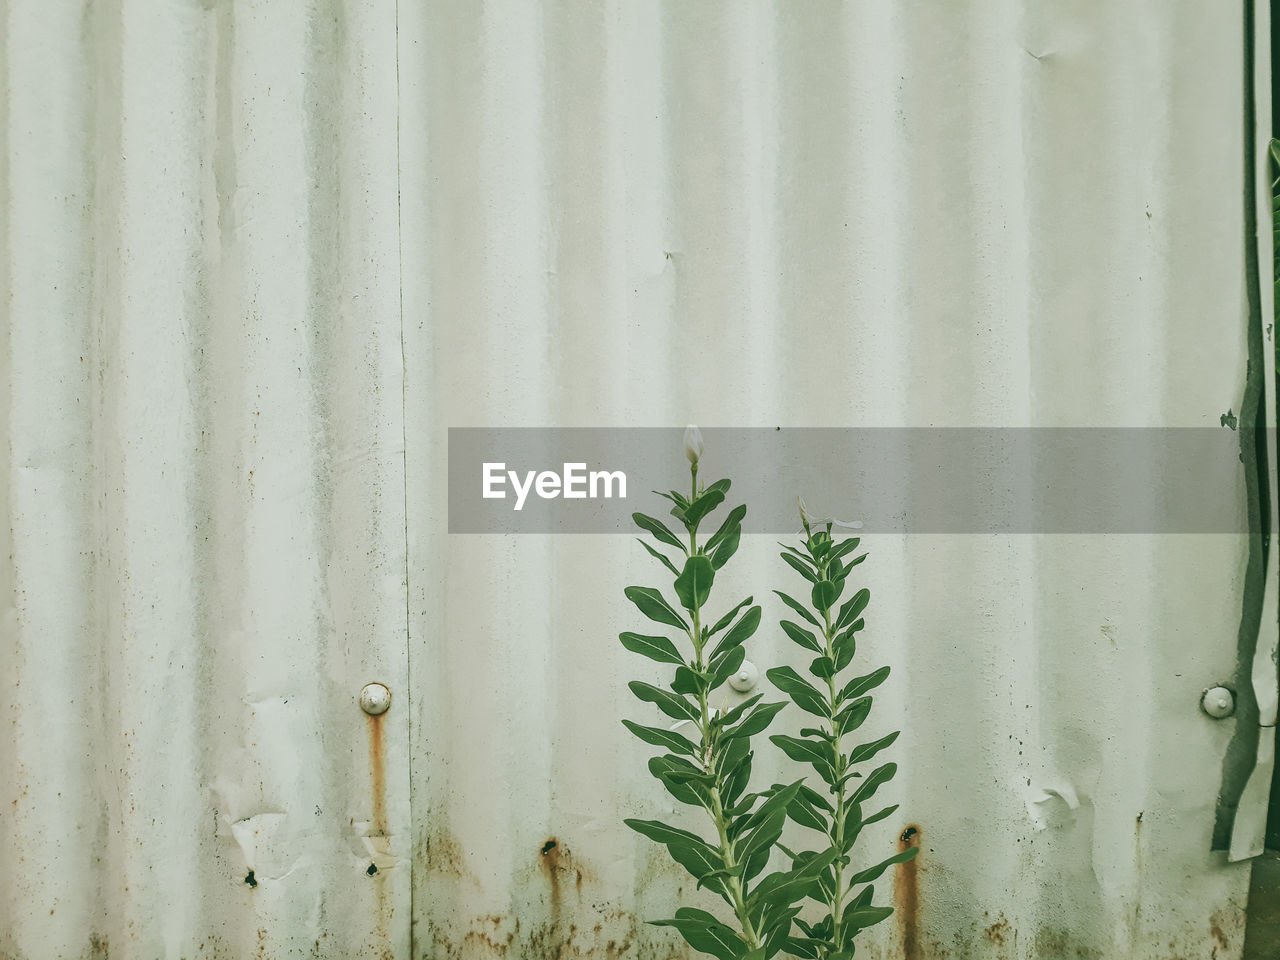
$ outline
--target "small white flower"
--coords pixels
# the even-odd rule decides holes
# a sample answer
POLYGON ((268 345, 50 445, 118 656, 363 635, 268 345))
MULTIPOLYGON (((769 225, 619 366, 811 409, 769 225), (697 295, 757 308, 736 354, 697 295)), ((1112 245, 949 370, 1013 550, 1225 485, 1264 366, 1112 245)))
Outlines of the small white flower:
POLYGON ((702 435, 698 427, 691 424, 686 427, 683 441, 684 451, 687 458, 692 464, 697 464, 704 451, 704 445, 702 435))

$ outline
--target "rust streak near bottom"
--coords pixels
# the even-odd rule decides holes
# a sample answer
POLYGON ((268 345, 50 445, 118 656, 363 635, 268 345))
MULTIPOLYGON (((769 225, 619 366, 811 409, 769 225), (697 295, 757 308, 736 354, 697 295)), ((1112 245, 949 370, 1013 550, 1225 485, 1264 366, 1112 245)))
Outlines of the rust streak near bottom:
MULTIPOLYGON (((896 865, 894 890, 895 910, 894 917, 898 926, 901 943, 901 955, 904 960, 920 960, 919 921, 918 866, 921 854, 917 854, 910 860, 896 865)), ((920 828, 916 825, 908 825, 899 837, 899 850, 904 851, 914 846, 919 847, 921 840, 920 828)))
POLYGON ((382 726, 382 715, 367 717, 370 741, 369 746, 370 783, 372 798, 371 835, 382 837, 387 835, 386 817, 386 780, 385 773, 384 740, 382 726))

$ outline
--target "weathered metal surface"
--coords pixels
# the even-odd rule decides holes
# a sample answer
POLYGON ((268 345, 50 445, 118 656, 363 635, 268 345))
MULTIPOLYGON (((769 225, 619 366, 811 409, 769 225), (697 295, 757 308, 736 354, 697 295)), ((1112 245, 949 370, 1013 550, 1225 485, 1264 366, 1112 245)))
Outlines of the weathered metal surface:
MULTIPOLYGON (((650 562, 628 538, 448 536, 444 512, 446 427, 649 425, 700 425, 1215 426, 1240 414, 1249 357, 1246 272, 1242 13, 1154 3, 978 7, 961 4, 489 4, 402 5, 399 33, 414 726, 415 936, 418 957, 684 956, 674 934, 637 924, 695 895, 645 842, 618 830, 623 815, 663 815, 664 797, 616 721, 647 716, 623 684, 643 672, 614 639, 630 621, 621 586, 651 578, 650 562)), ((923 853, 882 886, 878 899, 899 909, 858 951, 872 958, 1233 958, 1240 954, 1249 866, 1210 850, 1228 743, 1258 715, 1238 658, 1249 544, 1236 536, 873 537, 867 657, 894 667, 875 714, 886 730, 902 726, 896 815, 866 841, 866 857, 917 842, 923 853), (1222 682, 1243 701, 1235 718, 1212 720, 1199 709, 1202 691, 1222 682)), ((745 538, 726 594, 763 593, 780 575, 771 538, 745 538)), ((750 654, 764 668, 791 656, 785 641, 765 635, 750 654)), ((1217 494, 1245 507, 1244 471, 1217 494)), ((1230 761, 1247 776, 1253 749, 1230 761)))
MULTIPOLYGON (((620 587, 651 575, 630 538, 446 535, 445 432, 449 425, 1218 425, 1241 411, 1249 354, 1244 212, 1243 31, 1239 13, 1153 3, 970 8, 963 5, 311 2, 9 4, 4 10, 0 361, 8 459, 0 486, 3 640, 0 644, 0 957, 684 958, 684 947, 642 921, 704 898, 661 853, 620 827, 622 816, 662 814, 663 799, 617 718, 644 715, 623 686, 639 669, 614 639, 628 621, 620 587), (370 680, 393 690, 391 710, 367 717, 357 699, 370 680)), ((859 948, 874 960, 1238 957, 1250 866, 1209 850, 1229 743, 1259 715, 1239 641, 1250 553, 1243 537, 874 537, 866 657, 893 665, 874 722, 903 732, 891 794, 903 807, 865 840, 866 857, 915 843, 922 853, 879 885, 898 912, 859 948), (1202 690, 1220 683, 1236 690, 1236 715, 1213 721, 1198 708, 1202 690)), ((761 594, 779 578, 772 537, 746 537, 723 589, 761 594)), ((763 632, 750 657, 764 669, 790 657, 786 642, 763 632)), ((1246 507, 1244 479, 1220 495, 1246 507)), ((1256 738, 1225 765, 1254 762, 1256 738)))
POLYGON ((396 190, 394 4, 121 3, 4 5, 3 287, 8 291, 0 337, 6 462, 0 494, 4 519, 0 718, 0 958, 405 957, 409 930, 408 710, 367 718, 356 702, 362 683, 375 678, 403 690, 406 675, 404 509, 396 190))

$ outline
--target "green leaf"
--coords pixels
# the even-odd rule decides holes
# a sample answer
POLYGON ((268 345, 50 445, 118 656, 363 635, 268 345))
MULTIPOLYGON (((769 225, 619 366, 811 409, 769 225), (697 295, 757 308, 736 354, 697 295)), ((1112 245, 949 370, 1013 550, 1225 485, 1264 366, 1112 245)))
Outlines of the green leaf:
POLYGON ((688 507, 689 500, 678 491, 674 490, 665 492, 654 490, 653 493, 670 501, 678 507, 683 508, 688 507))
POLYGON ((814 805, 806 794, 798 793, 788 808, 788 814, 797 824, 826 833, 830 827, 827 819, 814 805))
POLYGON ((898 738, 900 731, 896 731, 874 742, 860 745, 851 752, 848 763, 853 764, 863 762, 890 745, 898 738))
POLYGON ((770 849, 781 835, 788 808, 795 797, 802 781, 798 781, 775 792, 747 819, 735 846, 745 859, 757 851, 770 849))
POLYGON ((658 727, 643 726, 625 719, 621 722, 635 735, 644 742, 654 745, 664 747, 678 753, 696 757, 699 748, 691 741, 677 733, 658 727))
POLYGON ((727 478, 723 478, 705 487, 699 496, 707 494, 705 493, 717 492, 726 496, 731 486, 731 480, 727 478))
POLYGON ((674 827, 659 821, 653 821, 634 819, 625 819, 624 822, 628 827, 657 842, 667 844, 674 842, 685 842, 704 843, 701 838, 689 831, 674 827))
POLYGON ((772 852, 770 848, 763 848, 756 851, 744 861, 743 877, 747 882, 755 878, 767 865, 772 852))
POLYGON ((637 542, 648 551, 650 555, 654 557, 664 564, 675 576, 679 576, 679 571, 669 559, 645 541, 637 538, 637 542))
POLYGON ((863 825, 861 818, 861 807, 856 804, 849 804, 845 807, 843 843, 841 845, 841 854, 847 854, 852 848, 856 842, 863 825))
MULTIPOLYGON (((734 763, 724 765, 730 770, 724 777, 724 786, 721 792, 723 803, 730 806, 737 803, 745 790, 750 778, 753 753, 748 751, 734 763)), ((729 746, 749 746, 749 741, 744 738, 737 738, 728 742, 729 746)))
POLYGON ((681 604, 689 611, 699 610, 705 603, 711 589, 714 578, 714 568, 708 557, 696 554, 686 560, 683 571, 675 582, 674 587, 681 604))
POLYGON ((847 631, 836 636, 832 643, 832 650, 834 655, 836 672, 842 671, 852 660, 856 650, 856 642, 852 631, 847 631))
POLYGON ((725 650, 742 644, 756 632, 761 619, 761 608, 756 605, 747 610, 734 626, 730 629, 718 643, 712 652, 712 658, 725 650))
POLYGON ((834 769, 827 745, 784 735, 772 735, 769 739, 793 760, 810 764, 816 769, 826 782, 831 783, 835 778, 834 769))
POLYGON ((807 960, 816 960, 820 957, 819 948, 825 947, 825 941, 810 938, 788 937, 783 948, 789 955, 807 960))
POLYGON ((763 878, 756 886, 747 899, 748 910, 754 912, 760 904, 781 903, 795 903, 807 895, 817 883, 817 876, 833 862, 838 853, 833 848, 820 853, 807 855, 802 864, 791 870, 774 872, 763 878))
POLYGON ((831 678, 835 672, 835 665, 831 659, 825 655, 817 658, 812 661, 809 667, 810 673, 821 679, 825 680, 831 678))
POLYGON ((829 550, 828 557, 837 559, 846 555, 858 547, 861 538, 855 537, 851 537, 840 542, 829 550))
POLYGON ((720 569, 736 552, 740 543, 741 533, 741 526, 736 526, 709 552, 713 568, 720 569))
POLYGON ((815 564, 811 555, 807 554, 788 544, 778 542, 778 546, 782 547, 784 553, 789 554, 802 561, 809 564, 815 564))
POLYGON ((754 695, 713 720, 714 723, 722 727, 726 727, 734 723, 743 714, 758 701, 762 699, 763 694, 756 694, 754 695))
POLYGON ((823 653, 823 646, 815 635, 791 621, 784 620, 779 623, 782 629, 793 642, 814 652, 823 653))
POLYGON ((835 625, 837 629, 853 622, 865 609, 868 604, 870 597, 869 589, 863 587, 841 606, 838 618, 835 625))
POLYGON ((626 649, 655 661, 679 665, 683 665, 685 661, 672 642, 666 637, 642 635, 631 632, 622 632, 618 637, 626 649))
POLYGON ((727 779, 733 771, 739 768, 750 755, 750 745, 747 741, 738 739, 722 743, 722 747, 713 758, 713 767, 717 776, 723 779, 727 779))
POLYGON ((842 934, 846 941, 859 931, 874 925, 888 918, 893 913, 893 909, 888 907, 866 907, 846 912, 842 917, 842 934))
POLYGON ((662 712, 676 720, 689 720, 698 721, 701 717, 698 707, 682 697, 640 681, 633 681, 627 684, 638 699, 655 704, 662 712))
POLYGON ((887 664, 870 674, 852 679, 842 690, 838 697, 838 702, 842 702, 852 697, 856 697, 878 686, 889 676, 890 668, 887 664))
POLYGON ((821 693, 789 666, 768 669, 765 674, 773 684, 788 695, 802 710, 826 719, 831 719, 827 702, 821 693))
POLYGON ((800 795, 806 797, 814 806, 823 810, 829 813, 834 813, 834 808, 827 798, 820 793, 804 784, 801 788, 800 795))
POLYGON ((717 485, 726 481, 719 481, 709 487, 696 499, 689 506, 684 512, 684 522, 687 528, 694 529, 702 519, 724 501, 727 486, 719 489, 717 485))
POLYGON ((919 852, 919 846, 912 846, 899 852, 879 863, 854 874, 849 881, 849 887, 876 880, 889 866, 913 859, 919 852))
POLYGON ((872 707, 872 699, 868 697, 861 697, 845 706, 836 716, 835 722, 842 735, 857 729, 866 719, 872 707))
POLYGON ((657 622, 687 630, 689 625, 667 602, 656 588, 629 586, 624 591, 625 596, 634 603, 645 616, 657 622))
POLYGON ((803 561, 789 553, 783 553, 780 557, 812 584, 818 580, 816 572, 807 564, 803 561))
POLYGON ((787 816, 786 806, 772 810, 768 816, 760 820, 747 829, 739 839, 739 855, 747 861, 758 853, 764 854, 766 863, 768 852, 781 835, 787 816))
POLYGON ((814 583, 811 592, 811 600, 814 607, 820 612, 828 610, 835 602, 838 596, 839 590, 835 582, 827 580, 821 580, 814 583))
POLYGON ((653 926, 673 926, 692 948, 722 960, 745 960, 748 950, 747 945, 731 928, 717 920, 710 914, 690 908, 685 908, 677 912, 677 917, 668 920, 650 921, 653 926))
POLYGON ((898 809, 900 805, 895 804, 881 810, 862 821, 862 827, 879 821, 889 816, 898 809))
POLYGON ((662 774, 662 778, 673 783, 685 784, 690 783, 699 784, 709 787, 714 785, 714 777, 699 766, 681 757, 665 754, 663 758, 668 762, 662 774))
POLYGON ((866 778, 850 798, 850 803, 861 803, 870 798, 878 789, 882 785, 892 779, 897 771, 897 764, 890 762, 875 769, 866 778))
POLYGON ((707 886, 716 880, 739 876, 742 874, 742 867, 739 863, 733 870, 727 869, 717 870, 707 874, 697 880, 696 889, 700 889, 704 886, 707 886))
POLYGON ((633 520, 638 526, 650 533, 659 541, 678 548, 683 552, 687 553, 687 548, 665 524, 655 518, 637 512, 632 514, 633 520))
POLYGON ((677 800, 687 805, 700 806, 710 811, 714 806, 709 793, 700 783, 672 779, 683 773, 683 769, 668 756, 659 756, 650 758, 647 766, 651 774, 661 782, 666 790, 677 800))
POLYGON ((712 674, 709 684, 709 689, 716 689, 740 668, 745 658, 745 650, 740 646, 734 646, 721 655, 719 659, 713 659, 710 665, 712 674))
POLYGON ((707 541, 704 547, 704 551, 709 554, 713 551, 733 533, 736 527, 739 536, 741 522, 748 510, 744 504, 733 508, 719 528, 707 541))
POLYGON ((799 905, 788 907, 781 904, 770 904, 765 909, 761 924, 762 929, 761 934, 765 944, 758 952, 763 960, 773 956, 784 947, 791 930, 793 920, 802 909, 799 905))
POLYGON ((713 636, 729 625, 740 610, 752 602, 753 598, 749 596, 740 602, 733 608, 716 622, 714 626, 708 631, 708 637, 713 636))
POLYGON ((861 909, 869 906, 874 895, 874 886, 867 886, 855 896, 855 897, 848 905, 849 910, 861 909))
POLYGON ((724 734, 726 738, 749 737, 759 733, 766 729, 774 716, 786 706, 785 700, 780 702, 763 703, 736 727, 727 729, 724 734))
POLYGON ((687 666, 682 665, 676 669, 674 679, 671 685, 671 689, 678 694, 699 695, 710 688, 710 675, 692 670, 687 666))
MULTIPOLYGON (((693 840, 676 841, 666 844, 669 854, 694 877, 700 879, 716 870, 724 869, 724 863, 718 852, 711 845, 695 837, 693 840)), ((708 882, 707 886, 717 890, 721 889, 720 883, 708 882)))
POLYGON ((818 728, 802 728, 800 732, 801 736, 808 739, 820 739, 828 743, 834 744, 836 740, 835 736, 831 733, 824 729, 818 728))
POLYGON ((793 598, 780 591, 775 590, 774 593, 778 595, 780 599, 804 619, 815 627, 821 629, 821 625, 814 615, 807 610, 803 605, 793 598))

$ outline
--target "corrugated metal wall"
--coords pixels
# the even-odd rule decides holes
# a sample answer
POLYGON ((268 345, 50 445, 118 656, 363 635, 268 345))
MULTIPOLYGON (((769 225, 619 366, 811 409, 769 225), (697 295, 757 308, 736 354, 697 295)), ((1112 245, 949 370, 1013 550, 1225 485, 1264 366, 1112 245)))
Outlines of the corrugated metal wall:
MULTIPOLYGON (((1261 190, 1245 180, 1244 14, 1198 5, 455 3, 8 3, 4 5, 3 208, 5 477, 0 787, 0 957, 681 957, 674 935, 641 923, 698 894, 621 817, 659 814, 664 798, 617 718, 645 716, 623 685, 641 670, 615 641, 631 616, 620 589, 651 574, 629 537, 448 537, 444 456, 448 425, 1213 425, 1243 404, 1250 351, 1245 198, 1261 190), (354 698, 368 680, 386 681, 397 699, 380 721, 364 717, 354 698)), ((1249 677, 1250 544, 1241 536, 874 537, 867 656, 894 666, 874 722, 905 731, 896 749, 898 813, 866 840, 870 858, 910 822, 923 835, 915 902, 866 937, 871 958, 1237 957, 1250 867, 1209 850, 1229 743, 1257 715, 1244 689, 1238 720, 1211 722, 1196 706, 1204 686, 1249 677)), ((750 537, 724 577, 729 594, 779 580, 772 538, 750 537)), ((790 646, 763 630, 752 659, 784 663, 790 646)))
POLYGON ((407 725, 361 714, 353 697, 367 679, 406 691, 404 485, 397 235, 395 20, 392 4, 7 4, 5 24, 5 369, 5 624, 0 839, 0 957, 85 957, 407 956, 410 898, 407 725))

